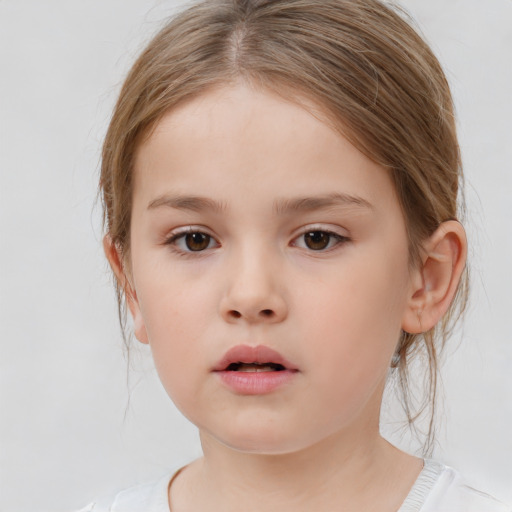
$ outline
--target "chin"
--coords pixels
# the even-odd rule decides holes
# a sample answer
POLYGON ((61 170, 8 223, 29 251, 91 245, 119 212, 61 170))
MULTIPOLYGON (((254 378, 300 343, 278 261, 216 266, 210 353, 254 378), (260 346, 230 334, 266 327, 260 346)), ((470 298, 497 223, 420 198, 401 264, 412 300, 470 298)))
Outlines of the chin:
POLYGON ((308 447, 311 443, 297 437, 297 429, 290 431, 279 430, 258 426, 258 428, 235 428, 229 432, 222 432, 222 436, 210 432, 210 436, 214 437, 219 442, 231 449, 242 453, 266 455, 283 455, 300 451, 308 447))

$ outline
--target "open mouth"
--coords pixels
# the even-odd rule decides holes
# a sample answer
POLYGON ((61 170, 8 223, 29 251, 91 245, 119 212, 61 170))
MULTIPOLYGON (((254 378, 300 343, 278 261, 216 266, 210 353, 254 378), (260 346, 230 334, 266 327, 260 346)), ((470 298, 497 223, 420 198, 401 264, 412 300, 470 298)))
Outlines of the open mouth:
POLYGON ((286 359, 275 350, 265 345, 252 346, 240 344, 230 348, 212 369, 215 372, 220 372, 233 375, 236 373, 277 373, 284 374, 290 371, 294 373, 298 371, 297 367, 291 362, 286 359))
POLYGON ((236 363, 232 363, 228 365, 225 371, 246 372, 269 372, 282 371, 286 369, 283 365, 275 363, 270 362, 264 363, 256 363, 258 362, 248 363, 238 362, 236 363))
POLYGON ((227 388, 238 395, 264 395, 276 391, 280 388, 294 382, 299 371, 295 364, 289 361, 271 347, 263 345, 253 346, 240 344, 233 347, 227 351, 212 370, 217 373, 219 378, 227 388))

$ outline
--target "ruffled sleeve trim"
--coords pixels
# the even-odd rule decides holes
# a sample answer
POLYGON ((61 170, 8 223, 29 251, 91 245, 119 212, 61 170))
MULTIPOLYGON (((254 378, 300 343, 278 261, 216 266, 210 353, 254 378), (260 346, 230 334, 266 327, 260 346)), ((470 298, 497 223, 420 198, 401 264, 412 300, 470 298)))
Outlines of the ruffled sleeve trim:
POLYGON ((423 468, 412 488, 403 503, 398 512, 419 512, 433 488, 439 477, 446 467, 439 462, 429 459, 425 459, 423 468))

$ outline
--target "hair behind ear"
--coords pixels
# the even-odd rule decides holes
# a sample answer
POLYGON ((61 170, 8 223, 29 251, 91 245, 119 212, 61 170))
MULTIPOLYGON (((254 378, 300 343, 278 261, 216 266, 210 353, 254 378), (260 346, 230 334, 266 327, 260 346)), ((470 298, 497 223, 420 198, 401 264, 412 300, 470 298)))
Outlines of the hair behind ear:
POLYGON ((124 342, 126 347, 128 346, 128 336, 126 333, 126 304, 134 321, 134 331, 137 338, 141 343, 147 344, 148 340, 144 322, 138 303, 137 296, 129 275, 126 270, 126 263, 119 249, 113 241, 109 234, 104 236, 103 245, 105 254, 114 274, 116 283, 116 293, 118 301, 118 314, 122 329, 124 342))
MULTIPOLYGON (((412 284, 408 306, 403 319, 401 337, 399 341, 392 366, 396 369, 398 385, 405 399, 402 403, 409 425, 418 435, 414 422, 429 411, 428 431, 425 435, 424 453, 428 456, 432 453, 435 430, 435 421, 436 397, 438 385, 438 360, 457 320, 463 313, 467 304, 468 271, 466 266, 467 248, 467 241, 464 227, 457 221, 451 220, 442 223, 422 245, 417 263, 412 270, 412 284), (419 356, 426 357, 428 370, 423 379, 424 392, 420 402, 414 400, 415 393, 411 389, 409 374, 411 360, 419 356)), ((415 383, 415 388, 420 384, 415 383)))

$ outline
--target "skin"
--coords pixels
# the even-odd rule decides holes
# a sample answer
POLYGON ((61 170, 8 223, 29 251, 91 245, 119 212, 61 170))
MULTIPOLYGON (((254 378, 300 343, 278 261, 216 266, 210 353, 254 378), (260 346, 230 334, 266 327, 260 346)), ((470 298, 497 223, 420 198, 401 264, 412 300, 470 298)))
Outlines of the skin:
POLYGON ((124 265, 107 237, 104 246, 114 270, 125 285, 137 339, 150 345, 157 370, 168 394, 188 419, 198 426, 205 456, 186 467, 172 483, 170 501, 173 512, 203 510, 244 511, 289 510, 397 511, 421 469, 421 461, 394 448, 379 435, 379 413, 385 381, 401 328, 415 333, 434 325, 449 305, 464 264, 466 239, 458 222, 448 222, 426 242, 422 267, 410 268, 405 222, 388 171, 370 160, 308 109, 246 84, 235 84, 210 91, 166 114, 136 155, 130 258, 124 265), (239 395, 222 384, 212 369, 229 348, 239 344, 266 345, 278 351, 298 369, 291 382, 267 395, 239 395), (183 231, 208 234, 205 250, 191 251, 183 231), (306 232, 321 232, 329 244, 323 249, 312 248, 306 232))

